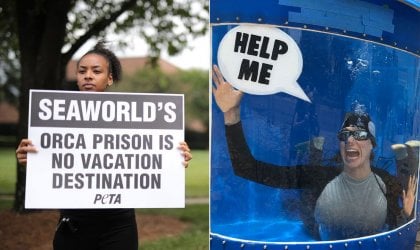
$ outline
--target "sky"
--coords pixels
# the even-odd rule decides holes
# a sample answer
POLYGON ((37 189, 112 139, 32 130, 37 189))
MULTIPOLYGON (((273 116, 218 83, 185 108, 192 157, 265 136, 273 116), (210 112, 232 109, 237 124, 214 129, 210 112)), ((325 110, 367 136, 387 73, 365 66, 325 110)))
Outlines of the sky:
MULTIPOLYGON (((210 43, 209 32, 204 36, 199 37, 191 41, 187 48, 186 48, 179 54, 175 56, 169 56, 164 50, 161 55, 161 58, 169 62, 182 69, 188 70, 189 69, 195 69, 208 70, 210 67, 210 43)), ((117 56, 121 58, 126 57, 147 56, 147 46, 145 42, 138 37, 133 36, 129 36, 124 38, 127 43, 132 44, 125 48, 115 48, 115 46, 112 46, 112 42, 114 39, 112 36, 106 39, 110 44, 109 46, 111 50, 113 50, 117 56)), ((79 58, 91 48, 95 45, 95 40, 90 40, 75 54, 74 58, 79 58)))
POLYGON ((171 57, 166 54, 163 58, 176 65, 183 69, 188 69, 195 68, 207 70, 210 68, 210 43, 209 32, 205 36, 195 39, 191 44, 191 49, 185 49, 180 55, 176 56, 171 56, 171 57))

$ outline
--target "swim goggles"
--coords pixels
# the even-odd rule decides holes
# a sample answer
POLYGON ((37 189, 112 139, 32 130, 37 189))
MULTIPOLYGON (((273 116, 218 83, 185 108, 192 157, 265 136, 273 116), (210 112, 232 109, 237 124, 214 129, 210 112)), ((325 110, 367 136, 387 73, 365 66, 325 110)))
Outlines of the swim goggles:
POLYGON ((350 136, 353 136, 353 138, 359 141, 369 139, 368 132, 364 130, 356 130, 352 131, 346 130, 342 130, 337 134, 337 138, 341 141, 347 141, 350 136))

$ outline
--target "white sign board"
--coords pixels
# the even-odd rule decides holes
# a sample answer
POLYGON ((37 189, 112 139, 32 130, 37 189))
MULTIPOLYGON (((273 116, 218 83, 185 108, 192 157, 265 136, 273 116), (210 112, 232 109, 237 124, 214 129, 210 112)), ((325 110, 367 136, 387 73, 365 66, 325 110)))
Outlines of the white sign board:
POLYGON ((28 154, 25 208, 150 208, 185 207, 185 171, 181 152, 178 148, 179 142, 184 141, 184 96, 168 94, 99 93, 94 92, 50 91, 30 90, 30 99, 28 135, 39 152, 28 154))
POLYGON ((306 101, 310 102, 310 100, 297 82, 302 71, 303 63, 302 55, 300 49, 296 43, 289 35, 278 28, 265 25, 240 25, 228 31, 219 44, 217 58, 218 64, 223 75, 234 87, 246 93, 260 95, 266 95, 284 92, 306 101))

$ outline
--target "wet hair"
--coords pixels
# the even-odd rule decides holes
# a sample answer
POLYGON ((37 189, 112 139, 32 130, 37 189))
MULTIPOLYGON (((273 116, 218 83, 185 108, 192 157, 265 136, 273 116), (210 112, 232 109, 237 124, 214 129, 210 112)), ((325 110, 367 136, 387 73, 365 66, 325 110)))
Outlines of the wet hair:
POLYGON ((85 56, 89 54, 95 54, 103 56, 107 61, 109 66, 108 72, 113 75, 112 76, 114 82, 118 82, 121 80, 122 74, 122 69, 121 64, 118 58, 117 57, 111 50, 107 49, 105 45, 106 43, 105 41, 101 40, 94 47, 94 48, 85 53, 78 62, 77 65, 79 65, 80 60, 85 56))

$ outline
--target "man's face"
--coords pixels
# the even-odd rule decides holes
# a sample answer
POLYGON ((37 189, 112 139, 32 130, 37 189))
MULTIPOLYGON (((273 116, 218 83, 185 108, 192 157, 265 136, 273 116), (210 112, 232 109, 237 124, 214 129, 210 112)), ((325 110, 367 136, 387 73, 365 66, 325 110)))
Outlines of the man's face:
MULTIPOLYGON (((357 136, 352 135, 350 133, 348 137, 344 141, 340 141, 340 151, 342 159, 344 163, 345 168, 348 168, 349 170, 353 170, 357 168, 370 167, 370 159, 371 153, 373 146, 370 139, 357 138, 360 140, 356 140, 357 136)), ((345 127, 342 131, 346 132, 360 131, 360 129, 356 127, 345 127)))

